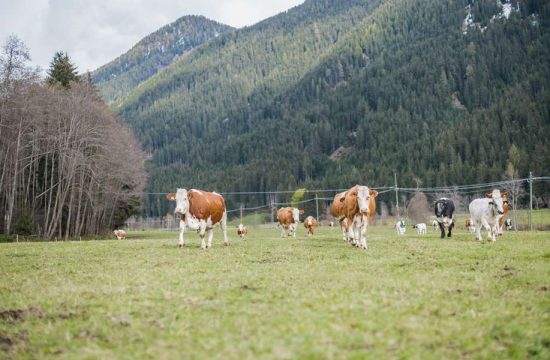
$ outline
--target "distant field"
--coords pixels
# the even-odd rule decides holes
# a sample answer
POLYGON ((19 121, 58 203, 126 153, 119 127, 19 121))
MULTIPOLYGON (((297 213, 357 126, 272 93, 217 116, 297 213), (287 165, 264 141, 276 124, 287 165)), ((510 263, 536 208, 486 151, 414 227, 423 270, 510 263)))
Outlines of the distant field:
POLYGON ((247 358, 442 358, 550 358, 550 232, 508 232, 495 243, 479 242, 459 228, 452 239, 440 240, 430 227, 428 235, 420 237, 407 228, 406 236, 397 238, 390 226, 370 226, 369 231, 369 251, 360 251, 341 241, 338 228, 321 228, 313 238, 307 238, 303 227, 299 227, 297 239, 280 239, 278 229, 252 229, 248 240, 242 241, 231 231, 232 246, 224 247, 218 230, 211 250, 200 250, 197 234, 188 234, 187 248, 178 251, 176 232, 129 232, 127 241, 97 241, 0 244, 0 358, 198 358, 242 359, 247 358))

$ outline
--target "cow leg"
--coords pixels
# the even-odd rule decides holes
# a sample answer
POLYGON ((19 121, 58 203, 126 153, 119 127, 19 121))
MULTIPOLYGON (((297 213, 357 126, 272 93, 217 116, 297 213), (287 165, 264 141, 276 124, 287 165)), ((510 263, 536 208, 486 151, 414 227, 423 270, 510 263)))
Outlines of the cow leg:
MULTIPOLYGON (((224 245, 227 246, 229 245, 229 241, 227 237, 227 214, 225 210, 224 212, 220 223, 220 227, 222 231, 224 239, 224 245)), ((243 238, 244 238, 244 233, 240 236, 243 238)))
POLYGON ((282 238, 286 237, 287 233, 287 232, 284 226, 282 224, 281 226, 281 238, 282 238))
POLYGON ((440 229, 441 233, 440 238, 445 238, 445 228, 443 223, 442 222, 438 222, 440 229))
POLYGON ((295 224, 291 224, 291 226, 289 228, 293 237, 296 238, 296 230, 297 226, 295 224))
POLYGON ((184 237, 184 233, 186 225, 184 220, 180 220, 180 229, 178 246, 179 248, 183 248, 185 246, 184 237))
POLYGON ((492 238, 493 236, 492 232, 492 228, 488 223, 486 219, 482 219, 481 222, 481 224, 486 231, 487 229, 489 240, 493 240, 492 238))
POLYGON ((205 237, 206 233, 206 223, 204 220, 200 220, 199 228, 198 230, 201 241, 201 249, 205 249, 206 247, 205 237))
POLYGON ((342 239, 347 242, 348 240, 347 233, 346 235, 346 230, 344 226, 343 221, 340 221, 340 226, 342 233, 342 239))
POLYGON ((208 237, 207 248, 211 248, 212 244, 213 234, 214 236, 214 231, 213 229, 209 229, 208 232, 208 237))
POLYGON ((476 240, 481 241, 483 240, 481 233, 481 228, 482 226, 480 221, 475 221, 475 226, 476 240))
POLYGON ((360 232, 361 246, 363 249, 367 250, 368 247, 367 242, 366 236, 368 224, 367 222, 367 218, 363 216, 362 223, 360 228, 360 232))
POLYGON ((451 220, 451 223, 448 228, 448 235, 446 236, 451 237, 452 235, 452 229, 454 226, 454 221, 451 220))

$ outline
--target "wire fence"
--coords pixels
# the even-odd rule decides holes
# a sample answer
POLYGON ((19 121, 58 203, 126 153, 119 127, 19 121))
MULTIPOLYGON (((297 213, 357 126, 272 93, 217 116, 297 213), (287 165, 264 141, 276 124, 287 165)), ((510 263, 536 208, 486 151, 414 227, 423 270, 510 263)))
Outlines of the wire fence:
MULTIPOLYGON (((468 204, 475 198, 482 197, 493 189, 499 189, 507 192, 511 210, 506 216, 512 220, 514 230, 550 230, 550 177, 531 177, 487 183, 439 187, 406 187, 390 186, 368 186, 378 191, 376 216, 373 221, 374 225, 394 224, 395 219, 403 219, 410 223, 422 222, 431 223, 433 219, 433 201, 441 197, 451 198, 455 202, 457 223, 462 225, 468 217, 468 204), (417 194, 424 194, 421 200, 417 199, 417 194), (421 201, 420 207, 417 202, 421 201)), ((304 210, 304 217, 310 215, 317 218, 321 226, 336 222, 330 213, 330 206, 336 193, 348 190, 344 189, 302 189, 303 195, 299 200, 293 199, 297 190, 272 191, 220 192, 224 197, 230 224, 244 223, 250 226, 275 226, 277 209, 286 206, 294 206, 304 210)), ((158 212, 166 215, 157 217, 132 217, 124 223, 129 230, 154 229, 177 230, 178 226, 173 214, 173 205, 165 200, 166 193, 142 193, 159 204, 158 212)))

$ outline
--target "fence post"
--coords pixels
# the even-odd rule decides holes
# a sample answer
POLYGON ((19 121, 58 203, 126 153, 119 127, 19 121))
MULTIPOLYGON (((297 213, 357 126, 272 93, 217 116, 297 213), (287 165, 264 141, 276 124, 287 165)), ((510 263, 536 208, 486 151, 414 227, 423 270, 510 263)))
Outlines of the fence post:
POLYGON ((397 221, 399 218, 399 207, 398 194, 397 179, 395 171, 394 173, 395 188, 396 206, 396 215, 397 221))
POLYGON ((530 172, 529 175, 529 181, 528 179, 529 185, 529 194, 530 198, 529 207, 529 231, 533 231, 532 215, 533 201, 532 185, 533 181, 532 172, 530 172))
POLYGON ((316 218, 319 223, 320 223, 319 214, 319 209, 318 198, 317 193, 315 193, 316 209, 316 218))

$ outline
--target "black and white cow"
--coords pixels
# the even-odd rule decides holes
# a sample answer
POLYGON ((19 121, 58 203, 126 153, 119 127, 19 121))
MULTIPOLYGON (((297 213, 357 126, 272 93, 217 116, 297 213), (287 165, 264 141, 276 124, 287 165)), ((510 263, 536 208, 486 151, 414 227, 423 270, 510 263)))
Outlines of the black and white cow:
POLYGON ((435 202, 434 207, 436 219, 439 225, 441 232, 441 238, 445 238, 445 227, 448 231, 447 237, 451 237, 452 228, 454 227, 454 222, 453 215, 455 208, 454 204, 452 200, 447 198, 440 198, 435 202))

